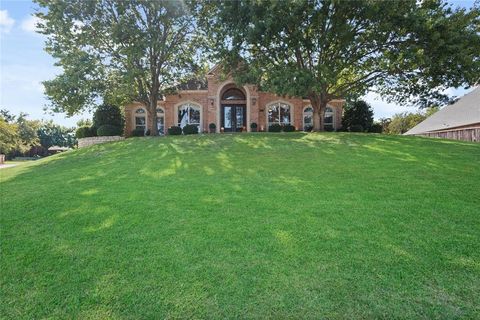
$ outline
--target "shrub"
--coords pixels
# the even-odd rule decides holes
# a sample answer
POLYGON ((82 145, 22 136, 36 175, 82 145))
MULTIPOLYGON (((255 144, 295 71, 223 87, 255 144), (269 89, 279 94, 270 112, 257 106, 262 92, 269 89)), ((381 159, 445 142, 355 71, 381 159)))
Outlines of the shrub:
POLYGON ((96 136, 95 135, 95 132, 92 127, 87 126, 84 126, 80 127, 76 130, 75 135, 77 139, 96 136))
POLYGON ((373 122, 373 110, 371 106, 363 100, 358 100, 352 103, 347 103, 344 110, 342 121, 342 125, 346 128, 350 128, 356 125, 362 125, 362 132, 369 129, 373 122))
POLYGON ((326 132, 333 132, 334 130, 333 126, 329 125, 327 126, 325 126, 324 129, 326 132))
POLYGON ((257 123, 253 122, 250 124, 250 128, 253 129, 257 129, 258 126, 257 123))
POLYGON ((304 129, 304 131, 309 132, 311 132, 313 130, 313 126, 305 126, 304 129))
POLYGON ((198 127, 195 125, 187 124, 189 125, 185 125, 183 129, 183 133, 186 135, 193 134, 198 134, 198 127))
POLYGON ((352 125, 350 128, 350 132, 363 132, 364 130, 363 131, 363 126, 358 124, 354 124, 356 125, 352 125))
POLYGON ((378 123, 375 123, 370 127, 369 132, 376 133, 381 133, 383 132, 383 128, 382 124, 378 123))
POLYGON ((182 129, 180 127, 176 126, 173 126, 167 129, 168 135, 181 135, 182 133, 182 129))
POLYGON ((282 130, 282 126, 279 124, 272 124, 274 125, 270 125, 268 129, 269 132, 281 132, 282 130))
POLYGON ((290 124, 287 124, 283 126, 283 131, 286 132, 294 132, 295 130, 295 126, 294 126, 290 124))
POLYGON ((97 129, 97 136, 117 136, 122 135, 122 131, 123 131, 121 127, 110 125, 106 124, 101 126, 97 129))
POLYGON ((131 136, 140 137, 145 135, 144 129, 134 129, 133 131, 132 129, 131 136))
POLYGON ((93 127, 99 128, 103 125, 110 125, 118 127, 123 128, 124 124, 124 118, 121 111, 119 107, 111 105, 105 104, 98 107, 95 112, 93 116, 93 127))
POLYGON ((213 129, 212 130, 216 129, 216 124, 214 123, 210 123, 209 125, 209 129, 213 129))

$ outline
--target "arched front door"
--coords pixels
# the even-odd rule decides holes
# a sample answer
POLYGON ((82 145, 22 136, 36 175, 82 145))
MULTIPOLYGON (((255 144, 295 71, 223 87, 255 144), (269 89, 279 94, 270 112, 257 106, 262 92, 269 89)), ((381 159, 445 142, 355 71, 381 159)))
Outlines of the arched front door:
POLYGON ((235 88, 228 89, 222 94, 220 115, 221 119, 221 126, 225 132, 240 132, 246 129, 247 120, 246 113, 246 99, 244 94, 239 88, 235 88))

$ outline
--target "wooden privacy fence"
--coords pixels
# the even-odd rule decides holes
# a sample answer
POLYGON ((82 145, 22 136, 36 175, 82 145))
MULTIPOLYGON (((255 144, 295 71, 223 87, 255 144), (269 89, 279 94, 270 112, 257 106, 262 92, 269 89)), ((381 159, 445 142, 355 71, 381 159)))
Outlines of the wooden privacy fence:
POLYGON ((480 142, 480 126, 475 128, 466 128, 454 130, 450 130, 430 132, 424 133, 418 135, 424 136, 438 138, 450 139, 475 142, 480 142))

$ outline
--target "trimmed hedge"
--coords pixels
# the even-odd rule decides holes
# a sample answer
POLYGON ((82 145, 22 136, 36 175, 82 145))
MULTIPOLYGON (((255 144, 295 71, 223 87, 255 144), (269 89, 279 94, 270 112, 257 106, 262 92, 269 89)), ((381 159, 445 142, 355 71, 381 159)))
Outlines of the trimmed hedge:
POLYGON ((117 126, 106 124, 101 126, 97 129, 97 136, 118 136, 122 135, 122 128, 117 126))
POLYGON ((96 136, 96 134, 95 130, 91 127, 87 126, 83 126, 76 129, 75 135, 77 139, 96 136))
POLYGON ((133 131, 132 129, 131 136, 137 137, 141 137, 150 135, 150 130, 148 129, 145 133, 144 129, 134 129, 133 131))
POLYGON ((198 134, 198 127, 195 125, 187 124, 189 125, 184 126, 183 131, 184 134, 187 135, 194 134, 198 134))
POLYGON ((282 126, 279 124, 272 124, 274 125, 270 125, 268 129, 269 132, 281 132, 282 130, 282 126))
POLYGON ((145 135, 145 133, 143 129, 134 129, 133 131, 132 129, 131 136, 137 137, 140 137, 145 135))
POLYGON ((168 135, 181 135, 182 133, 182 129, 180 127, 176 126, 173 126, 167 129, 168 135))
POLYGON ((324 131, 329 132, 333 132, 334 130, 333 126, 327 125, 329 126, 324 126, 324 131))
POLYGON ((268 129, 269 132, 293 132, 296 130, 295 126, 294 126, 290 124, 286 124, 282 125, 278 124, 272 124, 274 125, 270 125, 268 129))

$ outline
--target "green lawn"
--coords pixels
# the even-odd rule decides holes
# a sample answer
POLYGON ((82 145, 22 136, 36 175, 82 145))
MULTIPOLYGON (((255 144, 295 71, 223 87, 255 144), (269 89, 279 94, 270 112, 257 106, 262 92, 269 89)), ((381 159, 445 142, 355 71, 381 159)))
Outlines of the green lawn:
POLYGON ((339 133, 293 134, 251 134, 139 138, 73 151, 0 171, 1 181, 1 287, 0 319, 65 318, 108 319, 205 318, 390 318, 463 319, 480 317, 480 144, 431 139, 339 133))

